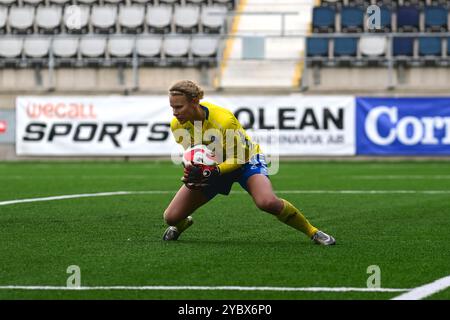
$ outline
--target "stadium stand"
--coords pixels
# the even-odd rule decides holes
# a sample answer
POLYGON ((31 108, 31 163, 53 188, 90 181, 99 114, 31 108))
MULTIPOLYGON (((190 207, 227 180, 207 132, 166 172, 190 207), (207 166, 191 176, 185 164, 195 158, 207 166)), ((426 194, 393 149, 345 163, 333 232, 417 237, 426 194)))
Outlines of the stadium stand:
POLYGON ((367 66, 370 60, 370 65, 386 66, 386 60, 392 59, 396 65, 405 63, 409 66, 419 66, 430 65, 429 61, 434 60, 433 66, 450 59, 443 50, 443 42, 445 34, 448 30, 448 19, 449 15, 448 2, 444 1, 414 1, 410 0, 396 1, 324 1, 313 9, 313 34, 308 37, 306 44, 306 57, 309 65, 317 65, 316 61, 322 61, 321 66, 334 66, 345 61, 342 56, 354 58, 350 60, 352 66, 367 66), (368 18, 367 7, 374 4, 380 5, 380 26, 370 29, 366 22, 368 18), (334 48, 327 61, 322 58, 327 57, 324 52, 326 39, 332 39, 334 48), (355 37, 351 39, 345 37, 344 33, 355 33, 355 37), (325 40, 320 40, 323 32, 328 33, 325 40), (442 37, 438 33, 443 33, 442 37), (372 37, 371 33, 375 33, 372 37))
POLYGON ((222 40, 220 36, 226 31, 228 21, 227 12, 235 8, 235 0, 66 0, 0 0, 0 28, 1 42, 0 56, 9 59, 1 62, 2 67, 9 66, 28 68, 38 57, 41 65, 49 65, 49 60, 54 59, 54 67, 65 65, 83 67, 115 65, 117 59, 128 65, 132 65, 132 59, 137 59, 136 65, 156 66, 184 66, 205 65, 212 67, 216 65, 222 40), (27 59, 34 59, 31 64, 27 59))
POLYGON ((448 91, 448 79, 450 60, 448 44, 450 11, 450 1, 432 0, 324 0, 315 2, 312 12, 311 33, 307 36, 305 44, 305 68, 301 86, 302 90, 318 90, 326 92, 333 90, 349 90, 374 91, 399 89, 414 92, 426 87, 437 92, 448 91), (351 77, 353 81, 351 85, 339 83, 338 78, 351 77))

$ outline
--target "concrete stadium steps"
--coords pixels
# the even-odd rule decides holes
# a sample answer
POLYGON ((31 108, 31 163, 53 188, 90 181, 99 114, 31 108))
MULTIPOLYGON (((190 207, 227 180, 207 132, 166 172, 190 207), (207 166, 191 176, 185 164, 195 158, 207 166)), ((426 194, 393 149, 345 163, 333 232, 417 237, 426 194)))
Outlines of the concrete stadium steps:
POLYGON ((297 86, 300 77, 298 64, 304 50, 304 37, 298 35, 305 35, 309 32, 312 15, 314 0, 284 0, 280 1, 270 0, 244 0, 238 9, 233 30, 235 37, 228 40, 225 52, 219 87, 226 89, 239 86, 252 87, 267 87, 290 88, 297 86), (246 36, 265 36, 265 55, 263 59, 246 59, 243 55, 243 42, 246 36), (282 16, 284 12, 284 26, 282 16), (283 34, 287 37, 279 37, 283 34))
POLYGON ((296 63, 287 61, 282 62, 264 61, 254 60, 256 61, 229 61, 227 67, 224 77, 221 81, 221 86, 226 89, 243 88, 290 88, 293 86, 294 72, 296 68, 296 63))

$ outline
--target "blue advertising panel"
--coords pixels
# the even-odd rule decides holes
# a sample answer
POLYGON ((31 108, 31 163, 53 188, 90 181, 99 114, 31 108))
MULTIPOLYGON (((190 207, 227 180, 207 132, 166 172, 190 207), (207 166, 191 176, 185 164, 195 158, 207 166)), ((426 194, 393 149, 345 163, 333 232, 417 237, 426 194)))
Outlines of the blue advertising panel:
POLYGON ((358 155, 450 155, 450 97, 436 97, 380 98, 356 97, 356 150, 358 155))

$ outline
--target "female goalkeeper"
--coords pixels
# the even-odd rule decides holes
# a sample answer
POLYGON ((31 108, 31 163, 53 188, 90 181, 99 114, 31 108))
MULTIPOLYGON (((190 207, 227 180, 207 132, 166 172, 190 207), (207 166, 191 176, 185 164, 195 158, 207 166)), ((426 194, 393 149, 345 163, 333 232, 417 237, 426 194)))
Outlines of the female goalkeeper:
POLYGON ((218 194, 228 195, 234 182, 238 182, 250 195, 258 208, 275 216, 284 223, 300 231, 309 237, 315 243, 325 245, 335 245, 335 239, 311 225, 299 210, 287 200, 279 198, 274 194, 268 175, 265 159, 258 144, 253 143, 232 112, 211 103, 200 101, 203 97, 203 90, 192 81, 184 80, 176 83, 169 89, 169 98, 174 117, 171 123, 171 129, 177 143, 182 144, 185 149, 195 144, 219 144, 215 151, 222 149, 224 156, 217 166, 210 168, 212 173, 206 178, 202 175, 202 171, 194 166, 187 166, 184 170, 183 184, 164 213, 165 222, 169 225, 163 236, 163 240, 177 240, 181 233, 193 224, 191 214, 218 194))

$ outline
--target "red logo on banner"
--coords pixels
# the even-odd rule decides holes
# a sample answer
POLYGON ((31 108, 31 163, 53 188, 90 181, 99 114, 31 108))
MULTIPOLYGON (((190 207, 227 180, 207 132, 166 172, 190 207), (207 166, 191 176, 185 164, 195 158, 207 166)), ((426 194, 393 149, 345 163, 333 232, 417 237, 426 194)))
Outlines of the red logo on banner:
POLYGON ((0 134, 6 132, 7 126, 7 122, 2 120, 0 120, 0 134))

